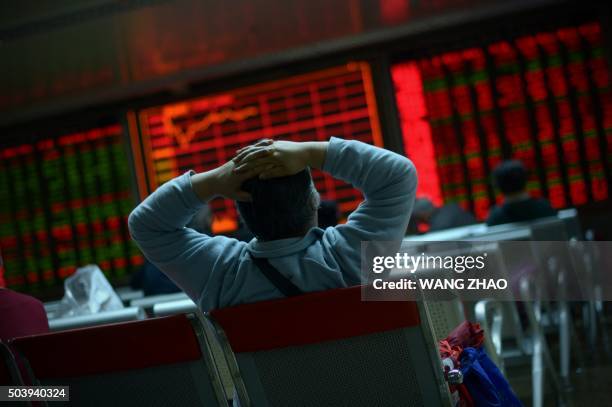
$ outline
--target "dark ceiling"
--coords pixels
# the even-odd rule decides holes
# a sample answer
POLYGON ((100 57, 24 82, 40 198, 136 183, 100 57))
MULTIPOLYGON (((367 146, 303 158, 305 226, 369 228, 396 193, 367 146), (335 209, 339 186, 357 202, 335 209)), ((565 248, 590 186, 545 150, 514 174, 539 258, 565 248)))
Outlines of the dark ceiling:
POLYGON ((39 113, 72 100, 73 109, 86 94, 90 103, 97 103, 94 95, 100 95, 99 100, 129 98, 137 89, 144 93, 156 91, 159 87, 204 80, 211 71, 222 74, 233 64, 274 57, 309 48, 317 53, 317 47, 336 41, 345 41, 343 47, 351 47, 350 40, 426 21, 431 17, 495 6, 523 6, 543 1, 446 0, 440 1, 398 0, 182 0, 174 1, 152 0, 102 0, 94 1, 70 0, 61 2, 24 0, 17 2, 1 2, 0 10, 0 125, 13 123, 36 117, 39 113))

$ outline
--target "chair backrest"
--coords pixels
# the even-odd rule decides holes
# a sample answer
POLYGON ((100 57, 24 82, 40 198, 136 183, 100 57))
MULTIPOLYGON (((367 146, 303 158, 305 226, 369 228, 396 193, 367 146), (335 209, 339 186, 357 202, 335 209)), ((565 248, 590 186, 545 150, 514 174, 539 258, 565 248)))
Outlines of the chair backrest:
POLYGON ((184 315, 166 317, 78 329, 20 338, 11 341, 10 345, 26 363, 36 382, 45 385, 70 385, 70 400, 74 405, 105 406, 116 404, 180 406, 202 406, 227 405, 227 401, 203 335, 202 324, 196 317, 184 315))
POLYGON ((448 388, 442 376, 442 369, 437 346, 434 342, 427 317, 418 303, 410 302, 361 301, 361 286, 307 294, 302 296, 242 305, 210 312, 222 340, 227 342, 233 352, 228 355, 230 365, 236 373, 236 388, 242 406, 285 406, 289 405, 312 406, 335 405, 366 406, 378 405, 433 406, 449 405, 448 388))
MULTIPOLYGON (((437 290, 423 297, 424 301, 423 303, 428 316, 435 340, 438 341, 446 338, 448 334, 466 319, 465 313, 462 301, 458 293, 454 290, 447 289, 445 290, 437 290)), ((449 255, 454 256, 462 254, 460 244, 452 241, 429 241, 421 242, 421 246, 416 246, 411 243, 405 242, 402 246, 402 250, 411 255, 418 255, 421 253, 427 253, 428 255, 443 256, 449 255)), ((421 267, 418 271, 419 278, 433 279, 440 278, 440 279, 447 278, 451 279, 456 276, 452 270, 448 270, 437 268, 431 268, 421 267)))
POLYGON ((431 326, 433 331, 435 340, 439 341, 446 338, 452 330, 466 320, 463 304, 458 296, 452 299, 443 301, 428 301, 424 302, 425 307, 431 322, 431 326))

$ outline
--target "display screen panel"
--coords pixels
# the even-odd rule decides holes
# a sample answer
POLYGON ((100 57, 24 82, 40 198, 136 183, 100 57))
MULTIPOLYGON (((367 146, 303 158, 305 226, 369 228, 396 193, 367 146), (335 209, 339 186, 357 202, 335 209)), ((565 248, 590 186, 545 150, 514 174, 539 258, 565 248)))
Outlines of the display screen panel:
POLYGON ((436 203, 457 202, 481 219, 485 218, 491 205, 501 199, 491 185, 490 176, 493 168, 503 160, 511 158, 521 160, 529 169, 528 189, 531 195, 547 197, 556 209, 609 199, 610 161, 612 157, 612 90, 600 23, 592 22, 484 44, 478 46, 401 62, 393 65, 391 70, 402 127, 405 151, 419 169, 419 195, 429 197, 436 203))
POLYGON ((61 286, 62 280, 73 273, 77 267, 89 264, 97 264, 111 280, 128 276, 135 268, 143 263, 143 257, 131 241, 127 227, 127 216, 136 203, 131 190, 131 173, 122 125, 112 124, 82 131, 50 137, 33 137, 26 143, 0 147, 0 247, 7 286, 23 292, 37 293, 53 287, 61 286))
MULTIPOLYGON (((342 66, 297 76, 290 77, 171 104, 147 109, 140 112, 139 119, 150 190, 189 170, 200 172, 215 168, 233 157, 237 149, 263 138, 283 139, 297 141, 327 140, 332 136, 363 141, 371 144, 382 145, 369 65, 361 62, 354 62, 342 66)), ((322 198, 336 201, 342 217, 346 217, 362 200, 361 193, 350 186, 319 171, 313 171, 313 178, 322 198)), ((237 213, 233 201, 218 199, 210 203, 213 214, 213 231, 217 233, 230 232, 238 227, 237 213)))

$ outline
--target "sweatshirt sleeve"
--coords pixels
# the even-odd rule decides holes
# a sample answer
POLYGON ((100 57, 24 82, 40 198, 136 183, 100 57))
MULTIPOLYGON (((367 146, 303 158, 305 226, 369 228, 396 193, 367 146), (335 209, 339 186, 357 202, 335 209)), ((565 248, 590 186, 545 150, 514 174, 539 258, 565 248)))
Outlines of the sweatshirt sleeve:
POLYGON ((414 203, 417 184, 417 176, 415 168, 411 161, 405 157, 381 148, 357 141, 332 138, 329 143, 323 170, 335 177, 350 183, 364 194, 364 200, 354 212, 349 216, 346 224, 327 229, 324 236, 347 276, 347 282, 359 283, 361 241, 398 241, 403 239, 414 203))
POLYGON ((204 204, 196 195, 192 188, 191 179, 193 172, 189 172, 162 185, 133 210, 128 219, 129 229, 132 237, 146 257, 150 261, 173 280, 198 305, 205 289, 208 303, 216 304, 223 287, 226 271, 235 266, 238 258, 246 247, 246 243, 222 236, 213 237, 203 234, 185 226, 204 204))

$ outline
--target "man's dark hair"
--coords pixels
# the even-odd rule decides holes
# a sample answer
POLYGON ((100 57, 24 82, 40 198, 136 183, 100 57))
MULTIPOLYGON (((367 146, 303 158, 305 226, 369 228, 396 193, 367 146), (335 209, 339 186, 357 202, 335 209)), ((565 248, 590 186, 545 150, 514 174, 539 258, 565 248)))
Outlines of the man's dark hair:
POLYGON ((495 184, 501 191, 505 195, 516 193, 524 191, 527 183, 527 171, 523 163, 517 160, 509 160, 503 162, 496 167, 493 172, 493 179, 495 184))
POLYGON ((319 207, 317 211, 318 222, 318 226, 324 229, 328 227, 333 227, 337 225, 340 217, 337 202, 329 200, 324 200, 320 202, 319 207))
POLYGON ((252 202, 237 202, 237 206, 241 216, 252 233, 259 239, 264 241, 303 236, 309 228, 316 225, 316 214, 320 199, 312 181, 310 171, 306 169, 298 173, 290 176, 262 180, 256 177, 243 182, 241 189, 251 194, 252 202))

